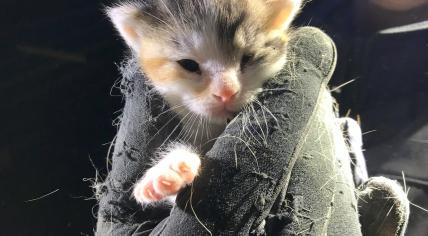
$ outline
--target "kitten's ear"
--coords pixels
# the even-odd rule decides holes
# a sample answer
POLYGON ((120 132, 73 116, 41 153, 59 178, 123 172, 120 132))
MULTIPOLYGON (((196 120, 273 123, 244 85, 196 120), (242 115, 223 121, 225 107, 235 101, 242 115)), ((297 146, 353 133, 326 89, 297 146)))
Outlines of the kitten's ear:
POLYGON ((107 8, 106 11, 107 14, 122 37, 131 49, 135 51, 135 52, 139 52, 140 45, 140 41, 142 36, 142 25, 141 27, 142 22, 140 12, 140 7, 136 4, 123 4, 125 5, 120 5, 112 7, 107 8))
POLYGON ((287 29, 296 16, 300 9, 302 4, 302 0, 265 0, 268 5, 269 10, 269 14, 267 26, 267 31, 272 32, 281 32, 287 29))

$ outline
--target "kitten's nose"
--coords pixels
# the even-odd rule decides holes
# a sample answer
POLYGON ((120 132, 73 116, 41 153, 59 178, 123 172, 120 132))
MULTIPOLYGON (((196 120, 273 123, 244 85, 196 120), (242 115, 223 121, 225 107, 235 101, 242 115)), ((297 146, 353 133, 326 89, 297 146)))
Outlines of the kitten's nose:
POLYGON ((229 102, 234 98, 236 97, 236 96, 239 92, 239 90, 225 89, 217 93, 214 93, 213 96, 215 99, 224 103, 228 103, 229 102))

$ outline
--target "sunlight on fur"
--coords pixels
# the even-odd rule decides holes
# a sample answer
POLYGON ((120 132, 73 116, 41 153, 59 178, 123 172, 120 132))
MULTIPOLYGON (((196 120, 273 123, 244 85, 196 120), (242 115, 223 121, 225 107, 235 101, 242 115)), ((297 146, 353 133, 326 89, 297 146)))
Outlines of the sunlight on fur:
MULTIPOLYGON (((272 77, 282 69, 286 61, 286 55, 289 26, 301 7, 301 0, 235 0, 231 1, 217 0, 188 0, 176 1, 162 0, 148 3, 141 1, 126 2, 107 9, 107 13, 120 34, 138 60, 141 69, 149 82, 163 97, 180 117, 184 140, 191 143, 195 148, 200 149, 209 141, 218 137, 237 113, 243 110, 254 112, 254 107, 247 105, 255 101, 265 81, 272 77)), ((199 155, 192 148, 181 145, 174 145, 161 155, 160 159, 137 183, 134 190, 134 197, 141 203, 153 202, 175 194, 187 184, 191 184, 197 173, 200 163, 199 155)), ((267 131, 259 134, 260 142, 266 142, 267 131)), ((273 115, 266 111, 263 115, 273 115)), ((263 119, 257 121, 262 124, 263 119)))

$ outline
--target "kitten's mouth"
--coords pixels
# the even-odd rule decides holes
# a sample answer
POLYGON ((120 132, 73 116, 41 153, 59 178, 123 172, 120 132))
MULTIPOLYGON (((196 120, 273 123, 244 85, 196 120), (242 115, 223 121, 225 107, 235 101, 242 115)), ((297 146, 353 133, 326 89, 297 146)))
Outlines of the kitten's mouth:
POLYGON ((224 120, 226 120, 228 122, 230 121, 236 116, 237 112, 224 107, 225 108, 223 108, 212 110, 210 116, 224 120))

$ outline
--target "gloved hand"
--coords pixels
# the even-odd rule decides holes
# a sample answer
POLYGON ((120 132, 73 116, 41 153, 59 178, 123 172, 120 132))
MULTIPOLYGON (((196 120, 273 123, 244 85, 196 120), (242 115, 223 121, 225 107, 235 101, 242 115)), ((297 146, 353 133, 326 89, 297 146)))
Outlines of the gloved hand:
POLYGON ((307 27, 295 31, 289 45, 288 62, 280 74, 268 82, 259 97, 259 102, 253 104, 254 110, 251 114, 241 112, 227 128, 203 159, 201 173, 192 185, 181 191, 173 208, 167 201, 141 208, 131 196, 133 184, 144 174, 157 148, 167 139, 173 140, 179 132, 176 128, 178 121, 173 115, 162 115, 168 108, 163 100, 146 84, 134 61, 129 61, 122 71, 124 79, 122 84, 126 102, 115 144, 111 170, 106 180, 99 187, 99 206, 97 235, 249 235, 287 235, 307 233, 314 235, 361 235, 356 194, 348 151, 333 109, 333 101, 327 88, 327 83, 334 69, 336 57, 335 47, 331 40, 318 29, 307 27))

